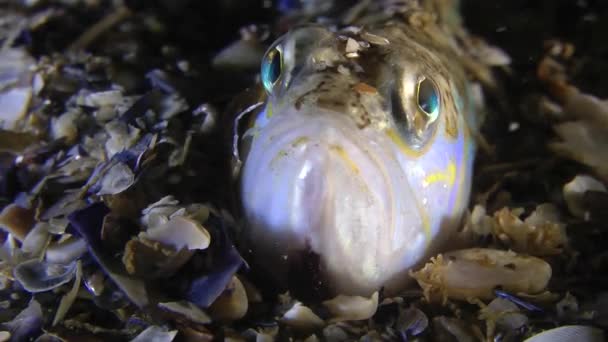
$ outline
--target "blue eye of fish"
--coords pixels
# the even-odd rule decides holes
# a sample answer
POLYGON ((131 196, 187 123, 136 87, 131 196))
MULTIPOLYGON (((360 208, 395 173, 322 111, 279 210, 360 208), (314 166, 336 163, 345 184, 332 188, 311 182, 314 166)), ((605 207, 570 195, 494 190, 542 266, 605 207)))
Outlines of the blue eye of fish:
POLYGON ((439 111, 440 104, 439 95, 437 90, 435 86, 431 80, 425 78, 418 83, 417 92, 417 102, 419 109, 428 115, 430 120, 433 121, 437 118, 439 111))
POLYGON ((282 68, 282 58, 281 53, 278 48, 274 48, 266 54, 263 60, 261 68, 261 74, 262 82, 267 91, 271 92, 274 86, 281 76, 282 68))

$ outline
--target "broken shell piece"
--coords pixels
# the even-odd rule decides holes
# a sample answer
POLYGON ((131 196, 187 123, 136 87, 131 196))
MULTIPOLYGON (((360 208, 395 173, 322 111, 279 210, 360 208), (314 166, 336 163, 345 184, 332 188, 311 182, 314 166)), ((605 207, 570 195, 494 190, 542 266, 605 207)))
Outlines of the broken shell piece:
POLYGON ((0 128, 11 130, 16 129, 26 114, 29 107, 33 92, 32 86, 33 74, 32 69, 36 63, 34 59, 29 55, 25 49, 17 48, 9 48, 7 46, 0 51, 0 77, 1 81, 0 94, 0 128))
POLYGON ((479 319, 486 321, 488 336, 493 336, 496 328, 497 327, 502 330, 507 331, 513 331, 527 324, 528 320, 527 316, 521 313, 517 305, 503 298, 495 298, 489 305, 481 309, 479 313, 479 319))
POLYGON ((331 319, 331 322, 355 320, 364 320, 373 316, 377 310, 378 304, 378 293, 377 291, 372 294, 371 298, 367 298, 359 296, 350 296, 340 295, 330 300, 324 301, 323 305, 327 307, 330 313, 335 317, 331 319))
POLYGON ((484 206, 476 205, 471 213, 466 216, 465 232, 482 236, 491 235, 514 251, 538 256, 559 254, 568 241, 564 224, 560 221, 558 209, 551 204, 540 204, 526 219, 520 219, 525 210, 518 208, 513 209, 506 207, 495 212, 493 216, 487 215, 484 206))
POLYGON ((223 292, 209 308, 211 316, 216 320, 223 321, 233 321, 244 317, 248 310, 248 301, 245 289, 241 282, 237 276, 233 276, 231 281, 223 292))
POLYGON ((165 244, 174 247, 177 251, 185 247, 189 250, 206 249, 210 243, 210 234, 200 223, 187 217, 179 216, 174 216, 169 221, 164 224, 149 228, 146 232, 140 233, 140 237, 165 244))
POLYGON ((153 227, 162 224, 166 223, 168 221, 168 217, 181 208, 179 205, 179 201, 174 198, 175 197, 169 195, 162 198, 158 201, 151 204, 149 206, 142 210, 142 214, 141 223, 148 227, 153 227))
POLYGON ((203 311, 195 305, 189 302, 185 301, 178 302, 173 302, 159 303, 158 307, 173 314, 177 314, 184 317, 189 321, 198 324, 206 324, 211 322, 211 318, 203 311))
POLYGON ((422 311, 417 308, 413 306, 409 308, 404 310, 400 310, 397 322, 396 327, 402 334, 406 334, 406 336, 416 336, 420 334, 426 330, 429 324, 427 316, 422 311))
POLYGON ((122 260, 126 270, 129 274, 148 279, 173 276, 193 255, 192 251, 185 249, 177 250, 170 246, 143 238, 129 240, 125 246, 124 252, 122 260))
POLYGON ((505 243, 516 252, 520 252, 538 256, 559 254, 567 242, 567 238, 564 224, 560 222, 557 208, 551 204, 541 204, 523 221, 519 218, 520 212, 505 207, 494 214, 495 222, 493 229, 494 235, 505 243))
POLYGON ((53 263, 66 264, 78 259, 87 251, 87 246, 84 240, 85 239, 72 237, 63 241, 56 243, 51 244, 46 251, 46 261, 53 263))
POLYGON ((584 194, 588 191, 596 191, 605 192, 607 191, 606 187, 602 183, 590 176, 586 175, 578 175, 565 185, 564 184, 563 191, 564 199, 571 214, 582 219, 586 216, 586 210, 584 207, 583 200, 584 194))
POLYGON ((361 38, 370 43, 376 45, 386 45, 390 44, 390 42, 387 38, 367 32, 363 31, 360 35, 361 38))
POLYGON ((565 296, 560 301, 555 304, 556 313, 559 318, 564 320, 579 312, 579 307, 578 300, 574 296, 567 292, 565 296))
POLYGON ((19 122, 21 122, 27 112, 32 96, 32 88, 14 88, 1 92, 0 93, 0 127, 4 129, 13 129, 17 128, 19 122))
POLYGON ((90 93, 86 90, 82 90, 77 102, 80 106, 95 107, 114 106, 120 104, 123 100, 123 96, 121 90, 111 90, 95 92, 90 93))
POLYGON ((71 143, 75 142, 78 136, 78 128, 77 126, 78 120, 81 115, 81 111, 73 109, 66 112, 62 114, 58 117, 51 118, 51 123, 50 132, 52 139, 58 139, 65 138, 67 143, 71 143))
POLYGON ((588 326, 576 325, 569 325, 567 326, 562 326, 557 328, 544 331, 525 340, 525 342, 565 342, 569 341, 592 342, 605 342, 605 335, 600 329, 588 326))
POLYGON ((34 211, 29 209, 25 209, 13 203, 6 206, 0 213, 0 228, 4 229, 7 232, 14 236, 21 242, 23 241, 34 225, 34 211))
POLYGON ((87 243, 89 252, 112 281, 121 289, 128 299, 140 308, 146 306, 149 301, 146 285, 142 280, 130 276, 117 264, 104 248, 101 239, 101 232, 105 216, 107 216, 110 212, 109 208, 100 202, 96 202, 82 209, 75 211, 68 216, 71 226, 84 238, 87 243))
POLYGON ((159 342, 169 342, 173 341, 178 332, 177 330, 169 331, 166 328, 157 326, 150 326, 143 331, 130 342, 146 342, 150 341, 159 342))
POLYGON ((33 229, 29 232, 23 241, 22 245, 21 250, 32 258, 37 258, 42 255, 50 240, 50 236, 46 226, 48 225, 39 223, 35 225, 33 229))
POLYGON ((24 289, 32 293, 42 292, 50 290, 69 282, 73 277, 76 270, 76 262, 65 265, 59 264, 53 264, 43 261, 39 261, 34 259, 22 263, 16 266, 13 271, 14 276, 20 283, 24 289))
POLYGON ((348 38, 346 44, 345 48, 345 52, 346 54, 355 53, 359 51, 361 47, 357 41, 351 38, 348 38))
POLYGON ((42 326, 44 322, 42 307, 35 299, 32 299, 26 308, 24 309, 15 317, 11 321, 2 323, 2 327, 11 332, 11 341, 31 341, 35 337, 40 334, 42 326))
POLYGON ((340 327, 336 324, 333 324, 328 326, 323 329, 323 335, 327 341, 349 341, 349 337, 346 331, 340 327))
POLYGON ((283 316, 281 319, 282 322, 300 331, 309 332, 316 330, 324 325, 324 321, 320 318, 309 308, 305 306, 300 302, 296 302, 283 316))
POLYGON ((545 289, 552 273, 551 266, 541 259, 535 257, 517 254, 515 252, 480 248, 474 248, 450 252, 445 254, 436 256, 420 270, 411 274, 422 288, 428 301, 445 301, 449 298, 463 300, 475 298, 488 300, 494 298, 493 290, 498 287, 510 292, 539 293, 545 289))
POLYGON ((132 126, 118 120, 114 120, 107 123, 104 127, 110 138, 106 142, 104 147, 105 147, 107 157, 109 158, 122 151, 127 150, 139 140, 140 136, 140 130, 132 126))
POLYGON ((23 260, 23 254, 20 249, 16 240, 13 236, 9 234, 6 238, 4 242, 0 246, 0 261, 8 261, 12 264, 18 263, 18 262, 23 260))
POLYGON ((494 219, 490 216, 488 216, 486 210, 485 206, 477 204, 470 213, 467 213, 465 220, 465 225, 464 230, 472 232, 474 234, 484 236, 488 235, 492 233, 494 219))
POLYGON ((123 163, 119 162, 110 167, 110 169, 106 171, 99 183, 100 185, 100 189, 96 195, 116 195, 126 190, 134 184, 135 180, 135 176, 130 167, 123 163))
POLYGON ((79 261, 77 262, 75 279, 72 287, 70 291, 63 296, 61 300, 58 308, 54 317, 52 325, 54 326, 62 320, 65 316, 72 305, 76 299, 81 283, 82 273, 82 269, 81 262, 79 261))

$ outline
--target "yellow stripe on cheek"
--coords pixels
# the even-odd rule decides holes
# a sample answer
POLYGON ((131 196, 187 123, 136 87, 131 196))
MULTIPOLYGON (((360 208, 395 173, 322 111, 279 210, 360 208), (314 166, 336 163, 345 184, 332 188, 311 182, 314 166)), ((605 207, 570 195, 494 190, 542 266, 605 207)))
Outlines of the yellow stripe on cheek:
POLYGON ((335 152, 336 152, 338 156, 346 162, 346 163, 357 175, 361 173, 357 165, 350 157, 346 151, 341 146, 337 145, 330 145, 330 149, 335 152))
POLYGON ((414 157, 419 157, 421 153, 413 150, 406 144, 403 141, 399 135, 400 134, 393 129, 388 129, 386 132, 387 135, 391 140, 399 149, 401 152, 409 156, 414 157))
POLYGON ((426 187, 432 184, 439 182, 443 182, 447 183, 450 187, 454 185, 456 177, 456 167, 454 162, 450 161, 447 166, 447 169, 442 171, 437 172, 427 175, 423 181, 423 186, 426 187))

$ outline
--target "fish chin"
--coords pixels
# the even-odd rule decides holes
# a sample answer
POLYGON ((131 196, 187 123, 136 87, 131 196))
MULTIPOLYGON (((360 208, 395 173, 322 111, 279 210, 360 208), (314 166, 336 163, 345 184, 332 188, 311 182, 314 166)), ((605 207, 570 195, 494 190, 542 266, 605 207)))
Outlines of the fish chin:
POLYGON ((418 209, 412 191, 400 166, 377 131, 357 128, 345 115, 329 113, 309 115, 298 113, 270 122, 253 141, 242 172, 242 204, 248 224, 246 233, 257 262, 280 279, 288 276, 292 257, 303 251, 311 251, 319 256, 319 270, 332 290, 337 293, 367 295, 381 288, 395 278, 399 287, 408 281, 407 271, 425 254, 427 245, 423 218, 418 209))

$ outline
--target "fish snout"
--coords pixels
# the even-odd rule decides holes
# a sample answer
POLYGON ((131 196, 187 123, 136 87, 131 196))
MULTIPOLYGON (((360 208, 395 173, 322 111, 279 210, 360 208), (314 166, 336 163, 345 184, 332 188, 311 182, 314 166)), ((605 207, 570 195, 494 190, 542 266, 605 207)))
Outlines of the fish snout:
POLYGON ((280 135, 278 129, 270 130, 255 139, 244 166, 242 182, 242 201, 248 225, 247 232, 252 243, 252 250, 258 259, 276 274, 288 274, 290 254, 303 251, 313 252, 320 256, 320 271, 328 276, 332 286, 345 292, 366 293, 380 286, 386 277, 384 269, 394 263, 391 257, 392 245, 391 229, 394 219, 392 186, 384 166, 379 163, 369 148, 367 140, 356 126, 340 125, 335 121, 313 119, 299 125, 283 128, 280 135))

